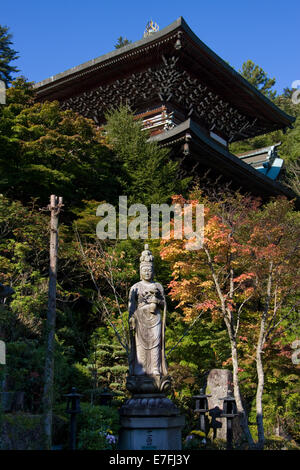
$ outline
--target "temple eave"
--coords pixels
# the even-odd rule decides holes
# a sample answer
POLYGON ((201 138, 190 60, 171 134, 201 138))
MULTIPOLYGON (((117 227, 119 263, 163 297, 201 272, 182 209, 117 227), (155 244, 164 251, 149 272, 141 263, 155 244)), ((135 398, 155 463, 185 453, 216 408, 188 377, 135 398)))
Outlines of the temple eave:
POLYGON ((204 173, 206 168, 210 168, 216 173, 220 172, 224 176, 227 181, 232 181, 235 186, 239 185, 253 194, 257 194, 264 197, 277 196, 284 196, 290 199, 296 199, 298 206, 300 203, 300 198, 289 189, 277 181, 275 181, 264 175, 238 157, 230 153, 225 146, 220 144, 209 136, 205 134, 201 128, 193 120, 189 119, 172 129, 164 132, 155 136, 150 137, 150 141, 156 141, 160 145, 170 147, 175 147, 178 154, 178 144, 182 154, 184 151, 184 144, 188 142, 188 151, 185 158, 189 160, 189 166, 197 165, 197 169, 204 173))

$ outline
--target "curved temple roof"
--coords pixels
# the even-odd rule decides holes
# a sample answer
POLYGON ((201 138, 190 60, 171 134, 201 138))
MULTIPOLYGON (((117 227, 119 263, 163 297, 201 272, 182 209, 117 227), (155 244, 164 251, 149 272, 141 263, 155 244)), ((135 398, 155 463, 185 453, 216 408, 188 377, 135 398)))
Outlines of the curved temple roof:
POLYGON ((37 95, 40 100, 55 99, 62 100, 77 95, 83 91, 92 90, 97 86, 111 82, 157 63, 159 57, 170 52, 179 56, 181 66, 190 72, 194 78, 198 78, 214 92, 217 97, 229 103, 247 116, 254 120, 258 119, 264 123, 263 130, 268 133, 273 130, 292 126, 294 118, 284 113, 208 47, 195 35, 181 16, 174 22, 165 28, 147 37, 65 71, 35 84, 37 95))
POLYGON ((195 35, 181 16, 167 27, 140 40, 51 77, 35 85, 38 100, 59 100, 65 106, 93 118, 96 113, 100 114, 100 122, 106 105, 114 105, 120 99, 124 101, 131 94, 133 98, 134 108, 138 114, 150 112, 162 106, 171 105, 170 112, 180 104, 182 113, 181 118, 169 129, 152 137, 162 145, 176 145, 176 142, 183 142, 187 134, 191 134, 194 152, 196 160, 217 169, 222 168, 222 172, 249 189, 256 189, 259 194, 272 195, 280 194, 292 198, 296 196, 279 183, 261 173, 237 156, 232 155, 226 147, 228 134, 214 136, 223 139, 223 146, 209 136, 218 130, 208 119, 202 124, 200 115, 216 117, 222 123, 225 117, 228 130, 235 119, 233 132, 236 140, 292 126, 294 118, 284 113, 208 47, 195 35), (164 98, 160 94, 167 81, 170 87, 164 98), (243 123, 248 121, 250 130, 244 130, 243 123), (195 115, 189 111, 192 106, 196 109, 195 115), (171 90, 172 98, 169 102, 168 94, 171 90))

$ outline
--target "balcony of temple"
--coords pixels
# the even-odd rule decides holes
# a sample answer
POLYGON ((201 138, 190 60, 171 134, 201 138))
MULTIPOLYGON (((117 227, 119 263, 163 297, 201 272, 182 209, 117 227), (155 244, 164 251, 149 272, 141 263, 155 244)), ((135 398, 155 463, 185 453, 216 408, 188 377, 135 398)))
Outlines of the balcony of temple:
POLYGON ((143 130, 147 129, 150 133, 150 137, 172 129, 182 122, 184 121, 184 115, 172 108, 168 107, 165 105, 161 105, 145 111, 136 113, 135 119, 141 119, 143 124, 143 130))

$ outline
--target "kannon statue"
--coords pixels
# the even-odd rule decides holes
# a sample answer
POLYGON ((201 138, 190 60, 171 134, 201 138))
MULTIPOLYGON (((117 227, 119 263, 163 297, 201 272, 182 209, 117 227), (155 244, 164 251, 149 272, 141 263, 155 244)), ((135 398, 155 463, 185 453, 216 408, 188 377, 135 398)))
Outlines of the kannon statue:
POLYGON ((166 391, 170 386, 170 379, 167 375, 167 366, 165 354, 166 301, 163 288, 161 284, 153 281, 154 272, 153 265, 153 256, 146 243, 143 253, 140 258, 140 278, 142 279, 131 287, 129 295, 129 317, 130 339, 129 375, 127 379, 127 389, 135 393, 157 393, 166 391))

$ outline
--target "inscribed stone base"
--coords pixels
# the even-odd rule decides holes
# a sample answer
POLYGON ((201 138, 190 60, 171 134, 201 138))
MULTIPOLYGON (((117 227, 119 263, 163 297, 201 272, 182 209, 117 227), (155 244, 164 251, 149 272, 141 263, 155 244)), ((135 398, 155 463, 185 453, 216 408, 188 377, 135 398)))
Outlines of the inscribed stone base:
POLYGON ((147 416, 143 417, 121 417, 121 424, 122 427, 119 436, 119 450, 181 450, 181 430, 184 424, 184 416, 168 417, 151 417, 147 416))
POLYGON ((171 401, 162 395, 150 396, 152 395, 136 395, 125 403, 120 410, 121 421, 121 429, 119 435, 119 450, 181 450, 181 431, 184 425, 184 417, 179 415, 179 411, 171 401))

